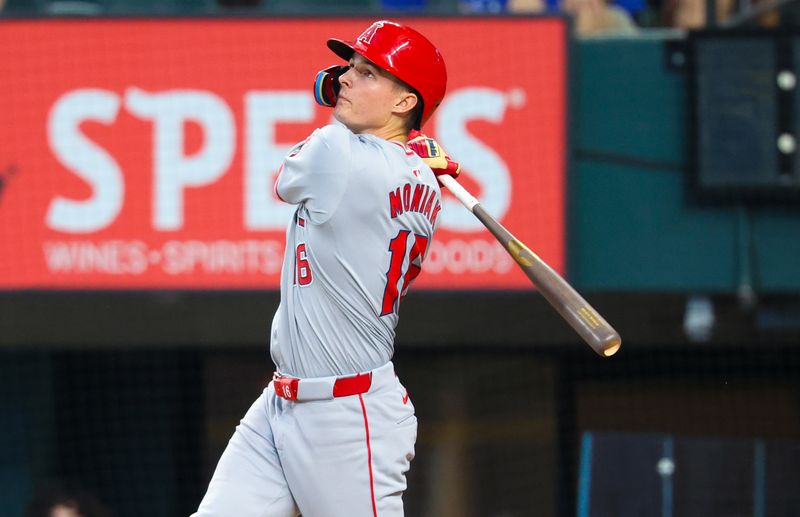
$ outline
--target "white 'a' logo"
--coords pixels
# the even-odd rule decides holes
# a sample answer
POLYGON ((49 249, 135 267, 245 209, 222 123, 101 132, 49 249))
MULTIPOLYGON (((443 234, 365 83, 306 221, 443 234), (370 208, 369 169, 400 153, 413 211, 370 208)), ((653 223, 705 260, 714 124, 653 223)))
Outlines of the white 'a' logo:
POLYGON ((369 27, 358 37, 358 41, 359 41, 367 45, 369 45, 377 30, 383 27, 385 22, 380 21, 375 23, 369 27))

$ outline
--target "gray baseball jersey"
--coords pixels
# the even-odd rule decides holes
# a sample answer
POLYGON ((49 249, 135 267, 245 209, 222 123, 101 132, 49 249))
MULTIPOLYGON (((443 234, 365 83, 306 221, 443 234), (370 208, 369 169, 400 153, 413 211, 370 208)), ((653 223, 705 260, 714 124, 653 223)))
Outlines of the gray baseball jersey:
POLYGON ((400 302, 409 286, 419 273, 440 216, 441 194, 435 175, 421 159, 403 145, 366 134, 355 134, 342 125, 334 124, 319 129, 292 150, 283 165, 275 185, 276 194, 286 202, 299 205, 287 229, 286 246, 281 279, 281 303, 273 319, 271 333, 271 356, 279 371, 297 377, 320 377, 369 371, 385 364, 391 359, 400 302))

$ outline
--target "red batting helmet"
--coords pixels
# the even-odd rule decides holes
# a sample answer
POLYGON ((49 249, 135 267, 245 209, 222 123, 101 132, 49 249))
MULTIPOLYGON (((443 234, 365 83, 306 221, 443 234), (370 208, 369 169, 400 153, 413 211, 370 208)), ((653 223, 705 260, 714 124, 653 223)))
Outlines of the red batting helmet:
POLYGON ((439 50, 423 35, 409 27, 390 21, 382 20, 374 23, 369 27, 353 42, 332 38, 327 41, 327 45, 335 54, 349 61, 355 51, 381 68, 387 71, 417 91, 421 97, 423 106, 420 123, 416 125, 417 130, 426 122, 441 102, 445 94, 447 78, 445 63, 439 50))

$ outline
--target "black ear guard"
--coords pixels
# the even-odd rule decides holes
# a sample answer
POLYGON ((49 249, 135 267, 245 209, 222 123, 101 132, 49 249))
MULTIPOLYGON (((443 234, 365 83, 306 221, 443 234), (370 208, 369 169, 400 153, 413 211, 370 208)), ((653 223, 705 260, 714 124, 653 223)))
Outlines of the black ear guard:
POLYGON ((323 106, 330 107, 335 106, 340 87, 338 78, 349 69, 349 66, 334 65, 323 70, 317 73, 314 84, 314 94, 316 102, 323 106))

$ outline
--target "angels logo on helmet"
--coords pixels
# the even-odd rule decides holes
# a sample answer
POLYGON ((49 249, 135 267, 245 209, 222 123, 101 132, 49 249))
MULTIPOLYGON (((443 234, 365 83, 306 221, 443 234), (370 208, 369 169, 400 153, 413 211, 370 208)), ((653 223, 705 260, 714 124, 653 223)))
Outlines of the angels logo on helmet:
POLYGON ((383 21, 378 21, 373 24, 364 31, 356 40, 365 44, 370 44, 375 34, 378 29, 383 27, 385 22, 383 21))

